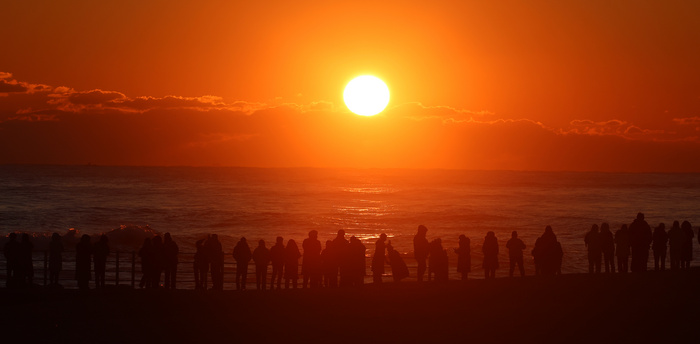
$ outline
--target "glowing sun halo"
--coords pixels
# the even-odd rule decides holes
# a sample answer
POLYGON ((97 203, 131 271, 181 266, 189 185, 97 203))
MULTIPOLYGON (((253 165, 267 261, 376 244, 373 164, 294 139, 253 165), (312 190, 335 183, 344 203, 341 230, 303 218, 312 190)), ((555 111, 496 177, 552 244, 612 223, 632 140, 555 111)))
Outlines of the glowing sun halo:
POLYGON ((388 105, 390 97, 389 89, 383 81, 373 76, 366 75, 357 77, 348 83, 344 91, 344 100, 346 105, 353 113, 364 116, 372 116, 378 114, 388 105))

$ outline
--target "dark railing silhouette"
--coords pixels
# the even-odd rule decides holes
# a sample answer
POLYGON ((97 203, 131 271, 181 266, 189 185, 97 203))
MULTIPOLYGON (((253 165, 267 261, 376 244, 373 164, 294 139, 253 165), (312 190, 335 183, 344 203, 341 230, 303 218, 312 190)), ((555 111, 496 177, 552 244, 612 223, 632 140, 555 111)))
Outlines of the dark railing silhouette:
MULTIPOLYGON (((106 266, 105 279, 106 283, 112 286, 128 287, 135 288, 142 275, 140 268, 140 259, 135 251, 124 251, 114 250, 108 257, 106 266), (130 276, 125 280, 121 279, 124 273, 130 276)), ((177 272, 177 289, 194 289, 193 252, 180 252, 178 256, 179 262, 177 272)), ((33 262, 34 272, 33 283, 47 286, 49 277, 48 260, 49 251, 33 251, 33 262)), ((63 251, 63 268, 59 277, 59 283, 67 288, 77 288, 77 282, 74 278, 75 268, 75 251, 63 251)), ((235 283, 236 263, 230 253, 224 256, 224 289, 235 289, 235 283)), ((251 261, 248 267, 247 289, 255 288, 255 264, 251 261)), ((0 253, 0 279, 6 280, 6 261, 0 253)), ((412 256, 401 256, 405 260, 410 261, 414 264, 408 264, 408 268, 413 271, 417 270, 417 264, 412 256)), ((370 264, 366 264, 366 282, 371 279, 371 256, 365 255, 370 264)), ((385 273, 383 277, 391 277, 391 268, 385 264, 385 273)), ((269 286, 272 266, 268 265, 267 281, 269 286)), ((91 267, 92 279, 90 285, 94 287, 94 271, 91 267)), ((407 280, 415 279, 415 273, 413 273, 407 280)), ((211 278, 209 276, 207 285, 211 288, 211 278)), ((164 281, 164 276, 161 276, 161 286, 164 281)), ((457 278, 456 274, 450 277, 457 278)))

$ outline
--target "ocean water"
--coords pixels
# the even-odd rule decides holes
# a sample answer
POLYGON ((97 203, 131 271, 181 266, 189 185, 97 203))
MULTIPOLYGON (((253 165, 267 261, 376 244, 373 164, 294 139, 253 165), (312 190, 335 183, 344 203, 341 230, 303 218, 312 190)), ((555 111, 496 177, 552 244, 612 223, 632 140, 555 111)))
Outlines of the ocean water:
MULTIPOLYGON (((472 277, 483 278, 481 247, 486 232, 494 231, 499 240, 501 266, 496 276, 506 276, 508 261, 505 243, 516 229, 527 246, 526 271, 530 275, 535 271, 529 252, 546 225, 552 226, 564 249, 563 273, 587 272, 587 261, 583 238, 593 223, 608 222, 614 232, 624 223, 630 224, 638 212, 643 212, 652 228, 662 221, 669 229, 674 220, 692 222, 696 236, 700 218, 700 174, 482 171, 378 169, 273 169, 218 167, 147 167, 0 165, 0 237, 12 232, 31 232, 38 252, 45 249, 50 233, 69 234, 63 239, 67 250, 73 250, 75 230, 92 235, 108 233, 112 248, 127 251, 138 249, 144 237, 170 231, 182 251, 181 260, 192 259, 186 254, 194 251, 194 242, 212 233, 220 235, 228 258, 236 241, 244 235, 253 249, 261 238, 271 244, 279 236, 301 242, 310 230, 317 230, 321 241, 334 238, 340 228, 361 239, 367 248, 367 257, 372 255, 376 238, 385 232, 396 249, 405 254, 408 265, 412 266, 412 238, 421 223, 428 228, 428 239, 441 238, 448 251, 451 266, 456 265, 455 249, 460 233, 470 237, 472 245, 472 277)), ((695 238, 695 259, 700 259, 700 247, 695 238)), ((457 278, 453 267, 451 278, 457 278)))

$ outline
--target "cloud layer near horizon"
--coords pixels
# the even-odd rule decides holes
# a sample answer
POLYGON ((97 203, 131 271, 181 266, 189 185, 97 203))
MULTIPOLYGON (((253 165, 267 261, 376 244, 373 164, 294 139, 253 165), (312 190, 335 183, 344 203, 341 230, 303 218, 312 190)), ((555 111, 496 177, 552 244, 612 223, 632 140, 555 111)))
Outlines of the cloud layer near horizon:
POLYGON ((660 171, 675 172, 700 171, 700 164, 695 157, 700 156, 700 122, 697 117, 678 118, 660 128, 641 128, 629 120, 615 119, 595 122, 585 119, 572 120, 569 126, 555 128, 531 119, 505 119, 488 112, 475 112, 442 106, 424 106, 418 102, 394 106, 377 116, 366 118, 349 113, 343 107, 324 101, 302 104, 278 102, 271 104, 240 101, 228 102, 217 96, 187 97, 174 96, 132 98, 120 92, 99 90, 77 91, 70 88, 27 83, 15 80, 10 73, 0 73, 0 163, 86 164, 123 165, 214 165, 272 167, 334 167, 419 168, 604 171, 660 171))

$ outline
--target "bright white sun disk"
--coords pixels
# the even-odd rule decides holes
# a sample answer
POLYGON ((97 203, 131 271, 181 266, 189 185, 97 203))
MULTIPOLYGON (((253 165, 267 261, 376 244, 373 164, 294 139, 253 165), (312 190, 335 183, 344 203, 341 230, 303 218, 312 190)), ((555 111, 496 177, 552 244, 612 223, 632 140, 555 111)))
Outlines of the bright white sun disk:
POLYGON ((346 105, 353 113, 364 116, 372 116, 378 114, 388 105, 390 97, 389 89, 383 81, 373 76, 366 75, 357 77, 348 83, 344 91, 344 100, 346 105))

